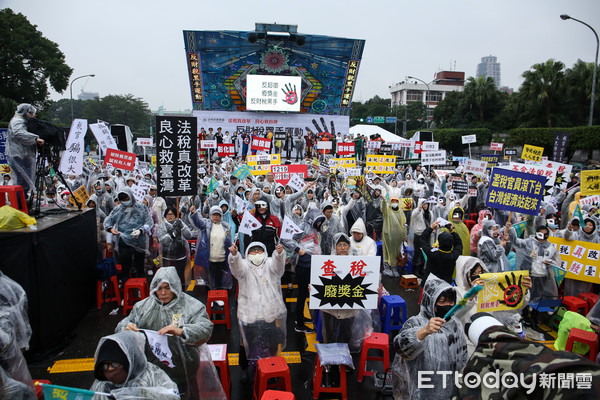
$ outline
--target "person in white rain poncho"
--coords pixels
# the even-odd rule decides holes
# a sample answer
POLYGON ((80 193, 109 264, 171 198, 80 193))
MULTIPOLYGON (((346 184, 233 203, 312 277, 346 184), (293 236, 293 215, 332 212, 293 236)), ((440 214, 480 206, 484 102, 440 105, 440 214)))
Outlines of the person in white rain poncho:
MULTIPOLYGON (((170 400, 180 399, 176 385, 162 369, 148 362, 144 353, 145 338, 142 333, 125 331, 101 338, 95 353, 95 362, 94 375, 96 379, 90 390, 103 393, 110 393, 118 399, 160 399, 170 400)), ((98 400, 107 398, 101 395, 95 395, 93 399, 98 400)))
POLYGON ((478 256, 485 264, 490 272, 505 272, 511 269, 507 256, 511 248, 510 244, 507 244, 508 239, 508 235, 505 234, 502 242, 500 239, 500 226, 493 220, 485 220, 482 222, 481 235, 477 245, 478 256))

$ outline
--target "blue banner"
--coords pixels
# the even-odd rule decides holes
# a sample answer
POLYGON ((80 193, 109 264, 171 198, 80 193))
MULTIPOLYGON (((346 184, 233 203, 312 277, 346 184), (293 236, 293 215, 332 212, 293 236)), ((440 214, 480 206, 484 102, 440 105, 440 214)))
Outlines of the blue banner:
POLYGON ((7 164, 6 151, 7 131, 6 127, 2 129, 0 129, 0 164, 7 164))
POLYGON ((487 167, 486 171, 490 171, 491 169, 499 164, 502 158, 502 155, 498 154, 482 154, 480 160, 482 161, 486 161, 487 163, 487 167))
POLYGON ((543 199, 544 191, 546 180, 545 176, 530 174, 498 168, 493 168, 492 171, 486 204, 487 207, 522 213, 532 215, 537 215, 543 199))

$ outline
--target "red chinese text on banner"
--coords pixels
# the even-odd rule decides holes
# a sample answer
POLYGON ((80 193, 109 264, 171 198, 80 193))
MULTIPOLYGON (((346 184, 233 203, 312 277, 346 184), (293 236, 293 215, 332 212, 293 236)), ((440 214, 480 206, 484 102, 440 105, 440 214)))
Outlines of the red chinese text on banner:
POLYGON ((134 153, 130 153, 108 148, 106 155, 104 159, 104 164, 108 165, 109 164, 115 168, 132 171, 134 169, 136 156, 134 153))

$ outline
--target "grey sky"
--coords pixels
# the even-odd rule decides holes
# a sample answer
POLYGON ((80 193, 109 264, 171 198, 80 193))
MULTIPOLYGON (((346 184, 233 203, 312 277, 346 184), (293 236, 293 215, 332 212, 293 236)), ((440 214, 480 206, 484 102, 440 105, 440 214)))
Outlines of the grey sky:
MULTIPOLYGON (((96 74, 95 78, 78 80, 73 86, 74 98, 84 85, 87 92, 98 92, 102 95, 130 93, 147 101, 154 111, 162 104, 168 110, 191 109, 191 100, 184 51, 183 30, 253 30, 255 22, 297 24, 300 33, 365 39, 366 43, 354 97, 355 101, 364 101, 374 96, 389 97, 389 86, 411 75, 430 82, 437 70, 452 69, 465 72, 467 77, 473 76, 482 56, 495 55, 501 64, 502 84, 517 89, 522 82, 521 73, 535 64, 551 58, 564 62, 569 68, 579 59, 592 63, 595 55, 595 38, 590 29, 575 21, 562 21, 558 15, 565 13, 589 23, 600 33, 600 0, 510 0, 494 1, 478 0, 314 1, 291 2, 256 0, 252 1, 112 0, 0 0, 0 7, 23 13, 48 38, 57 43, 66 56, 66 63, 75 69, 72 78, 87 74, 96 74)), ((68 88, 63 94, 53 94, 52 99, 69 98, 68 88)))

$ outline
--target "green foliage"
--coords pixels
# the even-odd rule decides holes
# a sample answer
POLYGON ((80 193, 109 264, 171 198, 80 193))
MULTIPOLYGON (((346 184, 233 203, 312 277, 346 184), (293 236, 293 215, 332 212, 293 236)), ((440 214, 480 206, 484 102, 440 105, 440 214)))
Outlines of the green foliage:
POLYGON ((2 97, 0 97, 0 121, 9 121, 14 116, 18 103, 13 100, 2 97))
POLYGON ((0 49, 0 83, 0 96, 13 100, 19 103, 30 103, 43 108, 48 98, 49 93, 48 84, 59 93, 64 91, 68 86, 70 77, 73 70, 66 64, 64 55, 59 49, 57 44, 44 37, 27 19, 23 14, 15 14, 10 8, 0 10, 0 49))
POLYGON ((565 67, 562 62, 550 59, 545 62, 533 65, 531 70, 525 71, 522 75, 525 79, 519 91, 519 96, 525 107, 533 110, 535 115, 545 117, 546 126, 551 127, 559 118, 559 110, 564 101, 566 82, 564 69, 565 67))

